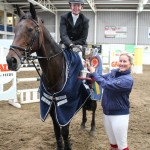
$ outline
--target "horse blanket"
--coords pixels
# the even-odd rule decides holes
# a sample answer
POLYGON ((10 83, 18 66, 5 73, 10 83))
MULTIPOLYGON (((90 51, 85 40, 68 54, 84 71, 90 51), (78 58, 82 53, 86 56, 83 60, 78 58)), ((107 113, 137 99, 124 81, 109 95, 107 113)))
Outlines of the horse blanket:
POLYGON ((89 90, 86 89, 81 80, 78 80, 78 77, 82 69, 82 65, 81 60, 78 54, 74 52, 66 50, 65 49, 64 54, 66 61, 66 80, 64 85, 62 89, 61 90, 57 92, 52 94, 48 92, 44 86, 44 85, 41 77, 40 88, 40 110, 41 120, 44 121, 45 121, 53 103, 54 103, 55 108, 55 112, 57 121, 60 126, 64 126, 68 124, 76 113, 77 113, 84 104, 90 95, 91 94, 89 90))

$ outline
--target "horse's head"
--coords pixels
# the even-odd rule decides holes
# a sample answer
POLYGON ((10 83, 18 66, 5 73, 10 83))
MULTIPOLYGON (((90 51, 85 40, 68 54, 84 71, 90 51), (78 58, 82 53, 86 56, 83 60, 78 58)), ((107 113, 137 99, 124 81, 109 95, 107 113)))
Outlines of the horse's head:
POLYGON ((36 14, 35 9, 32 3, 30 3, 30 13, 25 13, 21 10, 20 10, 18 6, 16 6, 18 15, 19 17, 19 21, 14 29, 15 35, 12 45, 10 46, 10 50, 6 58, 7 63, 10 70, 17 71, 20 67, 22 63, 23 63, 25 59, 28 59, 31 54, 32 53, 39 49, 40 42, 39 35, 40 29, 41 31, 39 24, 36 14))

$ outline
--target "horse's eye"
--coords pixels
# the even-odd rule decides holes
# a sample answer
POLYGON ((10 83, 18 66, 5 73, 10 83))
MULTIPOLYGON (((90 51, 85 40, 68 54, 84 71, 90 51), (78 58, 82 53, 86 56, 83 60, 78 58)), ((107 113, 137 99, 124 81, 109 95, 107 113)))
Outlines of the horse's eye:
POLYGON ((34 30, 31 28, 29 28, 28 31, 31 32, 34 30))

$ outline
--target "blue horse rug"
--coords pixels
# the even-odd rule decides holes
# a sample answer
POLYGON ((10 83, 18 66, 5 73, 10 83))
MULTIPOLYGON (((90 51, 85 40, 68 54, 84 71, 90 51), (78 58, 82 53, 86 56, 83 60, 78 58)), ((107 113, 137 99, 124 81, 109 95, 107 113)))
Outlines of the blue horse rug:
POLYGON ((76 113, 77 113, 84 104, 86 101, 90 96, 90 91, 87 90, 83 84, 84 83, 80 80, 78 80, 78 76, 80 75, 80 71, 82 70, 82 65, 81 60, 78 54, 71 51, 64 50, 64 54, 66 61, 66 80, 63 87, 60 91, 57 92, 52 94, 47 91, 43 84, 42 80, 41 78, 40 87, 40 110, 41 120, 44 121, 46 120, 47 116, 48 115, 52 105, 53 102, 55 107, 55 112, 57 121, 60 126, 64 126, 68 124, 76 113))

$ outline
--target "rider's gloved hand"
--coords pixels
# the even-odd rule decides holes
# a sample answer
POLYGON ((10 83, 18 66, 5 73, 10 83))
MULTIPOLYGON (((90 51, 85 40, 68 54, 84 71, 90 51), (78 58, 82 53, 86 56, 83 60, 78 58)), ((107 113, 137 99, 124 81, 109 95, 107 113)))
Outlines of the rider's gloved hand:
POLYGON ((79 52, 82 50, 80 45, 78 45, 70 44, 70 49, 73 51, 78 53, 79 52))
POLYGON ((75 45, 71 43, 69 46, 70 49, 72 50, 75 46, 75 45))

